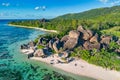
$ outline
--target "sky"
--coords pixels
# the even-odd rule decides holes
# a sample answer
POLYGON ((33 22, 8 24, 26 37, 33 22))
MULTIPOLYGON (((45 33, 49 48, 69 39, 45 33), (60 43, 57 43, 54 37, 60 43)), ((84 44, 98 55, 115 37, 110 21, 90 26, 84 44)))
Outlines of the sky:
POLYGON ((48 19, 56 17, 64 14, 73 13, 83 12, 84 11, 96 8, 106 7, 110 7, 115 5, 119 5, 120 4, 120 0, 0 0, 0 19, 35 19, 46 18, 48 19))

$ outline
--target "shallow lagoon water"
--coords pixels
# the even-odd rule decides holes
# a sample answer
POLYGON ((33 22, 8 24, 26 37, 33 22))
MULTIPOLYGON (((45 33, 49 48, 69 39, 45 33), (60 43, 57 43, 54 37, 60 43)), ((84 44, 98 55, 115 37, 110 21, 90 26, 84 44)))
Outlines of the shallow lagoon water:
POLYGON ((8 21, 0 21, 0 80, 95 80, 93 79, 81 76, 79 76, 69 73, 63 71, 52 67, 52 65, 49 65, 45 63, 37 61, 27 59, 27 55, 21 53, 20 50, 20 45, 29 42, 31 40, 33 40, 39 35, 45 34, 45 32, 37 30, 32 29, 20 28, 9 26, 7 24, 8 21))

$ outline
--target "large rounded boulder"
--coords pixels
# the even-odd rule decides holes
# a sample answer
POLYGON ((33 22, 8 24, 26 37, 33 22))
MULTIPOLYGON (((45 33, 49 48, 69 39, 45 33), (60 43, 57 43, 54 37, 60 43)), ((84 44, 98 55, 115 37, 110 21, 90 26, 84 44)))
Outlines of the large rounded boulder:
POLYGON ((34 57, 41 57, 45 55, 44 50, 43 49, 39 49, 35 51, 37 52, 34 53, 34 57))
POLYGON ((48 44, 49 48, 53 49, 53 43, 56 41, 53 39, 51 39, 48 44))
POLYGON ((53 49, 56 50, 54 51, 58 53, 61 46, 60 41, 58 40, 53 43, 53 49))
POLYGON ((101 44, 99 43, 91 43, 88 41, 86 41, 83 45, 86 50, 91 50, 95 49, 99 50, 101 48, 101 44))
POLYGON ((61 42, 66 42, 69 38, 69 36, 68 35, 64 35, 66 36, 62 37, 61 42))
POLYGON ((90 40, 91 43, 98 43, 98 34, 95 34, 90 40))
POLYGON ((82 32, 85 30, 82 26, 78 26, 77 31, 82 32))
POLYGON ((102 36, 101 39, 100 43, 109 45, 112 39, 112 37, 110 36, 102 36))
POLYGON ((78 39, 80 35, 80 32, 76 31, 77 30, 73 30, 69 32, 69 37, 72 38, 78 39))
POLYGON ((89 35, 90 39, 94 34, 93 31, 89 30, 86 30, 89 35))
POLYGON ((68 38, 70 39, 66 41, 66 44, 65 42, 63 47, 65 50, 69 49, 67 50, 72 50, 76 47, 78 43, 78 39, 74 38, 68 38))
POLYGON ((82 33, 83 38, 84 40, 88 40, 91 36, 89 34, 85 29, 82 33))

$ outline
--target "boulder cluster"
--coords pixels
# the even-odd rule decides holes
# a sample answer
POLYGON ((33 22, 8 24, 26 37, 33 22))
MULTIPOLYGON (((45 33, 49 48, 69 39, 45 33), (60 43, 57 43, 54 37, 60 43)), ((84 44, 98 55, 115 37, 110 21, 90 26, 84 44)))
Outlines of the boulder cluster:
MULTIPOLYGON (((112 37, 110 36, 106 36, 104 35, 100 36, 96 33, 90 30, 86 29, 85 29, 81 26, 80 26, 76 29, 78 30, 71 30, 68 35, 63 36, 61 39, 56 38, 56 37, 51 39, 47 39, 43 37, 39 38, 38 43, 37 42, 36 46, 39 45, 45 46, 45 48, 41 49, 39 49, 35 50, 34 55, 34 56, 38 57, 49 54, 52 52, 63 54, 62 57, 67 58, 69 56, 71 51, 73 51, 75 47, 77 47, 81 46, 83 48, 81 49, 90 50, 97 49, 98 51, 103 48, 107 49, 108 48, 111 41, 112 41, 112 37)), ((30 42, 29 45, 30 46, 32 47, 35 46, 34 42, 30 42)), ((23 45, 22 44, 21 49, 25 48, 25 49, 29 46, 23 45)), ((120 44, 120 41, 118 41, 118 44, 120 44)))
POLYGON ((108 46, 110 42, 112 39, 112 37, 110 36, 100 36, 96 33, 93 32, 93 31, 86 29, 88 30, 85 29, 81 26, 80 26, 76 29, 78 30, 73 30, 69 32, 69 35, 66 35, 59 41, 63 42, 63 49, 66 50, 72 50, 76 47, 81 46, 83 50, 84 49, 87 50, 91 50, 95 49, 100 50, 102 48, 108 48, 108 46))

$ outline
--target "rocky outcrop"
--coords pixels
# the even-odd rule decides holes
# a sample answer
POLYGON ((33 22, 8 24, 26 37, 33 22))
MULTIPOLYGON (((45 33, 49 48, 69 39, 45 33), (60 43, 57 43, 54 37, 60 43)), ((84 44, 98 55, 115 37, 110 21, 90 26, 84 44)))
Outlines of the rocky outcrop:
POLYGON ((38 41, 37 45, 42 44, 43 40, 42 36, 38 41))
POLYGON ((64 51, 59 54, 60 56, 60 57, 64 58, 68 58, 70 54, 70 51, 68 50, 66 51, 64 51))
MULTIPOLYGON (((63 48, 64 50, 67 50, 68 49, 68 50, 73 50, 77 45, 78 44, 78 40, 79 40, 80 32, 78 32, 79 31, 73 30, 69 32, 69 35, 64 37, 64 38, 66 38, 66 39, 64 39, 65 41, 64 41, 65 43, 64 43, 63 48)), ((62 38, 63 39, 63 38, 62 38)), ((63 41, 63 40, 62 41, 63 41)))
POLYGON ((98 34, 95 34, 90 40, 91 43, 98 43, 98 34))
POLYGON ((34 53, 30 53, 29 55, 28 53, 28 60, 29 58, 34 56, 34 53))
POLYGON ((85 30, 82 32, 81 32, 83 36, 82 38, 85 40, 87 40, 91 37, 87 31, 85 30))
POLYGON ((82 26, 78 26, 77 31, 82 32, 85 30, 82 26))
POLYGON ((118 45, 120 45, 120 38, 117 42, 118 45))
MULTIPOLYGON (((35 57, 41 57, 41 56, 50 54, 50 50, 52 53, 53 49, 56 53, 64 54, 63 57, 66 58, 69 56, 69 52, 73 50, 74 50, 75 47, 81 47, 82 51, 83 49, 87 50, 91 50, 95 49, 100 50, 101 48, 105 48, 105 49, 109 48, 109 45, 112 39, 112 37, 110 36, 98 36, 98 34, 93 32, 93 31, 87 29, 87 30, 85 29, 81 26, 80 26, 76 29, 78 30, 71 30, 68 35, 63 36, 60 41, 59 38, 55 37, 49 40, 45 38, 43 38, 43 37, 38 40, 38 44, 40 45, 44 45, 44 41, 45 43, 46 48, 36 50, 34 54, 35 57)), ((29 45, 21 45, 21 49, 28 49, 29 47, 33 47, 35 46, 34 42, 30 42, 30 43, 27 44, 29 45)), ((119 40, 117 42, 120 46, 120 40, 119 40)), ((118 48, 116 51, 119 52, 118 48)))
POLYGON ((35 51, 37 52, 34 53, 34 57, 40 57, 45 55, 44 50, 43 49, 39 49, 35 51))
POLYGON ((64 35, 66 36, 62 37, 61 42, 65 43, 69 38, 69 35, 64 35))
POLYGON ((40 49, 36 50, 36 52, 34 53, 34 57, 41 57, 47 55, 49 55, 49 51, 46 49, 40 49))
POLYGON ((30 47, 26 44, 22 44, 24 45, 21 45, 21 49, 28 49, 30 47))
POLYGON ((89 35, 90 39, 94 34, 93 31, 89 30, 86 30, 89 35))
POLYGON ((48 47, 49 45, 49 48, 53 49, 53 43, 56 41, 53 39, 52 38, 49 42, 48 47))
POLYGON ((46 46, 49 41, 50 40, 43 37, 42 37, 38 39, 38 41, 37 45, 39 45, 46 46))
POLYGON ((83 40, 87 40, 91 38, 93 36, 93 32, 90 30, 86 30, 81 26, 80 25, 77 29, 77 32, 78 30, 81 34, 81 38, 82 36, 83 40))
POLYGON ((73 38, 69 38, 69 40, 67 40, 63 47, 64 50, 72 50, 76 47, 78 43, 78 39, 73 38))
POLYGON ((54 51, 58 53, 61 46, 60 45, 60 41, 58 40, 53 43, 53 49, 56 50, 54 51))
POLYGON ((34 47, 35 45, 36 44, 32 41, 27 44, 31 47, 34 47))
POLYGON ((112 37, 110 36, 101 36, 101 40, 100 43, 109 45, 112 39, 112 37))
POLYGON ((91 43, 88 41, 86 41, 83 45, 86 50, 91 50, 95 49, 99 50, 101 46, 100 43, 91 43))
POLYGON ((78 39, 80 35, 80 33, 78 31, 74 30, 73 30, 69 32, 69 37, 72 38, 78 39))

